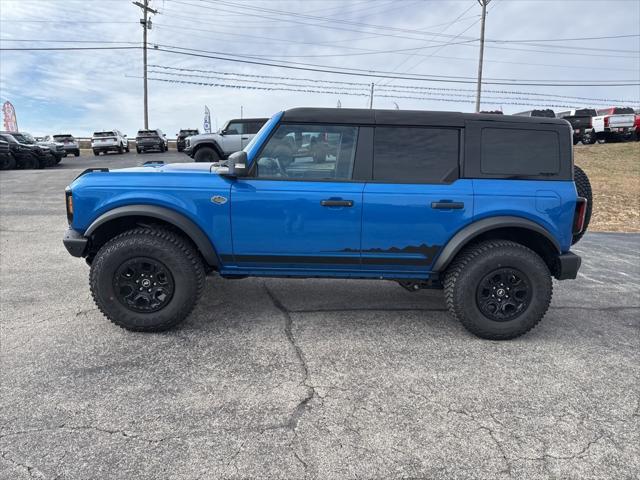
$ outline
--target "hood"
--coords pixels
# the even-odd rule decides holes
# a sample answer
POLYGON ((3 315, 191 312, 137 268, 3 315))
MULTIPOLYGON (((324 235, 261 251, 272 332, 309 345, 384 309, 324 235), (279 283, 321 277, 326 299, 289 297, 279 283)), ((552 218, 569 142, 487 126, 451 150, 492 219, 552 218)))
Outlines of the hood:
POLYGON ((188 136, 192 142, 197 141, 213 139, 219 138, 220 135, 217 133, 203 133, 201 134, 188 136))
POLYGON ((191 172, 196 173, 216 173, 217 164, 203 162, 166 164, 160 163, 153 163, 149 162, 148 164, 136 167, 132 167, 113 170, 110 170, 110 173, 187 173, 191 172))

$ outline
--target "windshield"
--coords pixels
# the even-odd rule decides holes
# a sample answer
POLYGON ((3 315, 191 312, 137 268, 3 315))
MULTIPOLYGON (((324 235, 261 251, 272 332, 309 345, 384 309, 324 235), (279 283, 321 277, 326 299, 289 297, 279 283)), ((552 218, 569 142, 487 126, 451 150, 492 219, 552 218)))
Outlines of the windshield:
POLYGON ((26 133, 14 133, 13 136, 20 142, 28 144, 33 144, 36 142, 35 141, 32 136, 26 133))
POLYGON ((4 135, 0 135, 0 137, 9 143, 18 143, 18 142, 12 135, 8 134, 2 134, 4 135))
POLYGON ((247 163, 250 164, 253 160, 258 151, 264 142, 269 136, 282 117, 284 112, 278 112, 270 118, 244 148, 243 151, 247 153, 247 163))
POLYGON ((110 131, 106 131, 102 132, 96 132, 92 135, 95 137, 101 138, 104 137, 113 137, 115 136, 114 132, 110 131))
POLYGON ((141 130, 137 132, 137 137, 157 137, 158 135, 157 131, 151 130, 141 130))

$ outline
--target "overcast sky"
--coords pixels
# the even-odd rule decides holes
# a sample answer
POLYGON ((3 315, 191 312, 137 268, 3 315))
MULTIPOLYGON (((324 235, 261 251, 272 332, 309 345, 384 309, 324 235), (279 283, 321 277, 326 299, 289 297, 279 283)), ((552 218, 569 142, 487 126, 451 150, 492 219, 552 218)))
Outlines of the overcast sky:
MULTIPOLYGON (((296 106, 352 107, 368 108, 368 83, 375 83, 374 108, 473 111, 481 6, 474 0, 153 0, 149 4, 160 12, 153 16, 149 42, 159 48, 256 62, 353 72, 382 71, 412 79, 352 76, 291 69, 149 50, 150 77, 222 85, 210 86, 149 80, 150 128, 160 128, 171 137, 181 128, 202 128, 204 104, 211 109, 213 127, 239 115, 242 105, 245 117, 267 117, 280 110, 296 106), (223 85, 267 88, 287 88, 292 90, 253 90, 227 87, 223 85), (428 80, 415 78, 417 74, 433 76, 428 80)), ((501 109, 508 114, 544 105, 558 111, 570 106, 603 106, 621 103, 639 108, 640 86, 546 86, 525 84, 640 82, 640 0, 492 0, 488 7, 484 75, 485 81, 512 85, 485 85, 482 109, 501 109), (620 38, 555 41, 565 39, 615 36, 620 38)), ((142 51, 138 49, 115 50, 51 51, 0 51, 0 101, 10 100, 16 106, 19 128, 37 135, 66 132, 81 136, 96 130, 117 128, 131 136, 143 126, 142 89, 142 51)), ((140 9, 127 0, 0 0, 0 48, 64 47, 140 47, 141 41, 140 9)))

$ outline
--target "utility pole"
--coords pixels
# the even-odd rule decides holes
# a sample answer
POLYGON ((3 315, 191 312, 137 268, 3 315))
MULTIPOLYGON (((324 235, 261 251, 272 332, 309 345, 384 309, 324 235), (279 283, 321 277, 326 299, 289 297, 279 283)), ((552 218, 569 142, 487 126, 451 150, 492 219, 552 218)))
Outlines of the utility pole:
POLYGON ((243 116, 243 107, 241 104, 240 109, 240 117, 242 120, 243 116))
POLYGON ((141 8, 143 12, 143 17, 140 21, 143 27, 143 67, 144 71, 143 76, 144 104, 144 128, 148 130, 148 98, 147 75, 147 33, 148 29, 151 29, 152 23, 148 16, 149 11, 150 13, 157 14, 158 12, 148 6, 149 0, 142 0, 143 3, 137 1, 131 2, 135 5, 141 8))
POLYGON ((372 81, 371 85, 370 96, 369 109, 372 109, 374 93, 374 84, 372 81))
POLYGON ((477 88, 475 110, 477 114, 480 110, 481 88, 482 80, 483 58, 485 31, 486 8, 491 0, 477 0, 482 7, 481 26, 480 47, 478 71, 477 88))

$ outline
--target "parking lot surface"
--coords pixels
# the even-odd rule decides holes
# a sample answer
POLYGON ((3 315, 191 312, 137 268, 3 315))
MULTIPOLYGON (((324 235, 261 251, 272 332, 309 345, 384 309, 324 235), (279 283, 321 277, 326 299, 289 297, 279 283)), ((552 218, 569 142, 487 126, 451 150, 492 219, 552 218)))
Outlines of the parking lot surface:
POLYGON ((0 436, 0 478, 103 479, 307 478, 632 479, 640 473, 640 234, 587 234, 574 250, 584 257, 578 280, 556 283, 552 306, 543 322, 526 336, 505 343, 474 338, 448 315, 440 291, 410 293, 391 282, 335 280, 208 279, 203 298, 193 315, 179 328, 163 334, 135 334, 114 326, 98 312, 89 295, 87 264, 66 254, 61 239, 66 226, 63 189, 82 169, 94 166, 122 167, 153 159, 191 161, 175 153, 68 158, 59 167, 40 171, 0 172, 1 363, 0 436))

